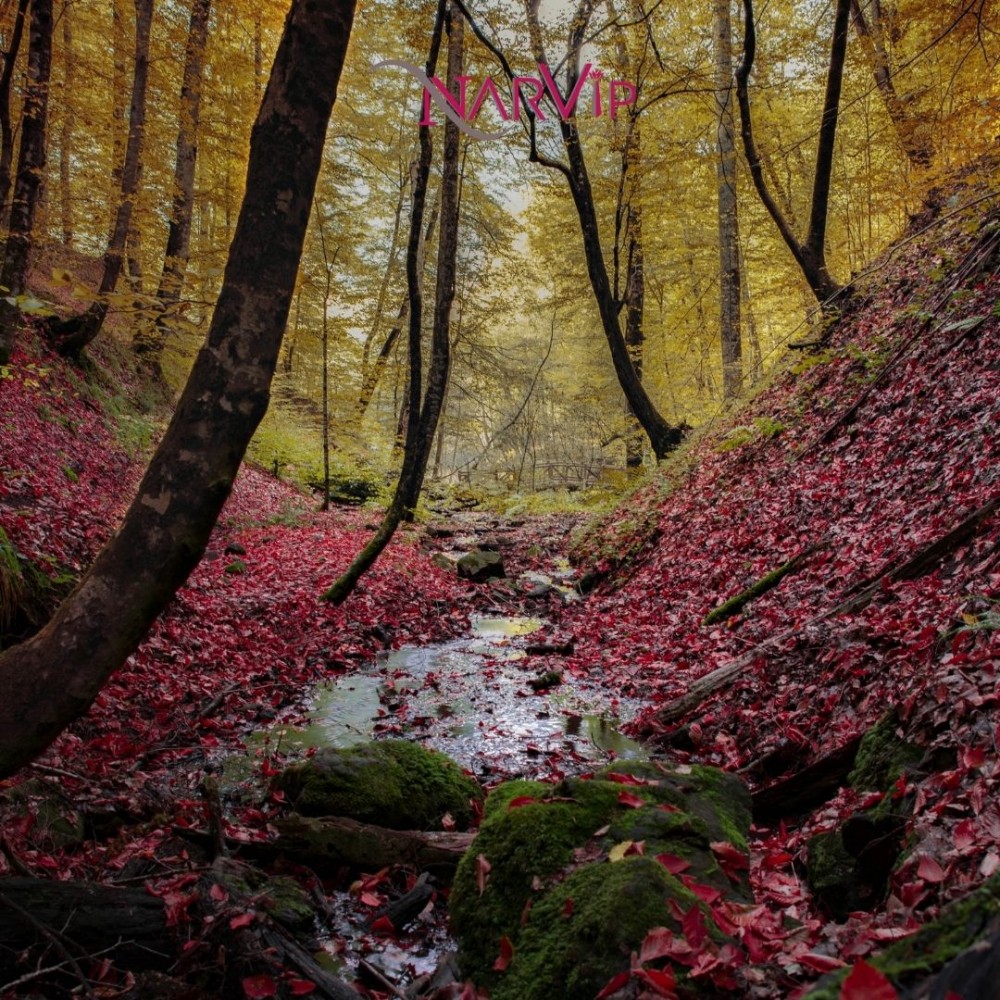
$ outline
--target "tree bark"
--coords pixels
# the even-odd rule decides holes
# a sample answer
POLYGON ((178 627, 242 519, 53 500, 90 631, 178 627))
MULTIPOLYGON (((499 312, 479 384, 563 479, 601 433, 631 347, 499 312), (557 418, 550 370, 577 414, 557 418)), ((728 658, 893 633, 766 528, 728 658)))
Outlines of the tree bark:
POLYGON ((22 39, 29 0, 19 0, 18 6, 15 16, 9 47, 3 58, 3 67, 0 73, 0 217, 6 218, 7 201, 10 193, 14 146, 14 133, 11 120, 11 90, 14 70, 22 39))
POLYGON ((20 308, 16 300, 24 291, 32 244, 36 212, 39 204, 46 163, 46 134, 49 86, 51 73, 53 25, 52 0, 33 0, 29 33, 28 79, 22 116, 21 139, 4 262, 0 274, 0 285, 5 291, 0 300, 0 365, 8 364, 20 318, 20 308))
MULTIPOLYGON (((322 596, 337 605, 350 595, 361 576, 371 567, 390 541, 402 520, 412 518, 423 481, 448 378, 450 363, 450 308, 454 298, 459 206, 458 161, 459 140, 457 127, 450 119, 446 122, 440 196, 441 208, 437 276, 430 365, 426 389, 423 393, 421 328, 423 308, 420 275, 420 246, 424 204, 432 154, 429 126, 420 126, 420 154, 414 171, 410 234, 407 253, 407 279, 409 298, 409 328, 408 332, 409 382, 406 398, 406 426, 403 462, 395 493, 378 529, 344 573, 322 596)), ((447 86, 456 93, 462 66, 463 26, 462 15, 453 7, 450 16, 447 86)), ((440 1, 425 72, 429 78, 434 74, 446 11, 445 0, 440 1)))
POLYGON ((63 0, 61 15, 63 34, 63 115, 60 133, 60 208, 62 232, 62 241, 65 246, 72 246, 74 233, 71 186, 71 163, 73 148, 73 134, 75 119, 72 103, 75 80, 75 58, 73 50, 71 7, 69 0, 63 0))
POLYGON ((741 279, 739 246, 736 159, 734 136, 732 45, 729 0, 714 0, 714 45, 717 113, 719 117, 717 133, 717 168, 720 298, 720 326, 723 372, 723 395, 726 402, 738 397, 742 388, 741 279))
MULTIPOLYGON (((559 169, 567 179, 580 224, 588 273, 617 378, 632 411, 648 436, 657 460, 663 459, 681 443, 683 433, 664 420, 649 397, 633 364, 619 324, 619 308, 609 278, 601 244, 599 225, 583 148, 573 112, 560 119, 561 134, 569 165, 557 164, 538 153, 533 142, 530 157, 533 162, 559 169)), ((587 0, 583 0, 572 23, 567 61, 567 92, 571 93, 579 78, 579 56, 587 21, 587 0)), ((525 0, 534 57, 539 64, 548 64, 541 36, 538 19, 539 0, 525 0)))
POLYGON ((928 137, 918 134, 919 124, 908 115, 895 89, 880 23, 880 9, 878 4, 872 5, 873 27, 869 26, 858 0, 850 0, 851 19, 871 68, 878 89, 899 141, 911 165, 922 169, 929 165, 933 156, 933 147, 928 137))
POLYGON ((135 0, 135 56, 129 118, 129 129, 121 177, 121 190, 111 237, 104 255, 102 279, 94 301, 82 315, 54 322, 50 326, 50 332, 58 353, 75 358, 99 335, 110 306, 110 297, 114 292, 121 273, 131 229, 133 208, 138 192, 142 166, 142 148, 145 130, 146 107, 153 0, 135 0))
POLYGON ((841 88, 846 52, 850 0, 837 0, 823 114, 816 157, 808 233, 802 241, 796 236, 790 222, 772 197, 763 174, 762 161, 754 137, 748 83, 756 52, 756 33, 752 0, 744 0, 744 54, 735 76, 737 100, 740 108, 743 147, 755 188, 819 303, 829 304, 845 290, 829 274, 825 257, 825 241, 830 186, 841 88))
POLYGON ((169 319, 179 302, 189 259, 202 85, 202 71, 207 38, 211 0, 193 0, 182 80, 175 162, 173 203, 163 266, 156 296, 154 324, 139 323, 133 342, 133 349, 157 371, 165 340, 169 332, 169 319))
POLYGON ((139 645, 151 625, 201 557, 253 433, 264 413, 293 291, 329 118, 344 60, 354 12, 354 0, 293 0, 264 99, 253 131, 244 200, 211 325, 173 417, 120 527, 73 593, 38 636, 0 655, 0 777, 8 776, 43 750, 73 720, 85 712, 107 679, 139 645))

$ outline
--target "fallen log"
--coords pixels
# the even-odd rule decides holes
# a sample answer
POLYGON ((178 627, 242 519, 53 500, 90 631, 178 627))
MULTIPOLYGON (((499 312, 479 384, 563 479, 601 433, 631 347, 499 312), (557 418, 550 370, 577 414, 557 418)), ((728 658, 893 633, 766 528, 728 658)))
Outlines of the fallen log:
POLYGON ((799 770, 751 793, 753 822, 765 824, 784 817, 792 816, 806 812, 830 799, 846 781, 854 765, 861 739, 860 734, 846 743, 799 770))
POLYGON ((373 869, 395 864, 409 864, 450 879, 459 861, 474 838, 474 833, 435 831, 397 831, 341 817, 304 817, 294 814, 275 823, 280 836, 272 845, 275 852, 313 866, 334 863, 373 869))

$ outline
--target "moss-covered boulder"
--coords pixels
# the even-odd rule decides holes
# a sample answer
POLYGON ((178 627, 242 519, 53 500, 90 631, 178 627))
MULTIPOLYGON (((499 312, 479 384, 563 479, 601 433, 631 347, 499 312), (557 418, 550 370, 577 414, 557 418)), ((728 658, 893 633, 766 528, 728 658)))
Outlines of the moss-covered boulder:
POLYGON ((900 726, 895 710, 883 718, 864 735, 858 750, 854 767, 849 776, 850 786, 861 791, 887 791, 904 772, 917 766, 923 756, 923 750, 905 740, 900 733, 900 726))
MULTIPOLYGON (((890 979, 903 998, 960 996, 968 999, 996 997, 1000 963, 1000 874, 995 876, 965 897, 945 906, 939 917, 911 936, 897 942, 866 960, 890 979)), ((840 986, 850 969, 842 969, 823 978, 807 995, 810 1000, 837 1000, 841 994, 840 986)))
POLYGON ((284 792, 296 810, 308 816, 342 816, 393 829, 438 829, 444 815, 449 813, 461 830, 467 828, 474 815, 473 802, 482 799, 482 789, 447 756, 406 740, 369 742, 348 748, 329 748, 289 767, 276 779, 276 786, 284 792))
POLYGON ((520 781, 504 784, 489 795, 480 832, 459 866, 450 899, 452 927, 459 944, 462 973, 489 989, 495 1000, 593 996, 615 975, 629 968, 631 953, 639 949, 647 932, 657 926, 678 927, 675 913, 700 905, 688 885, 708 886, 734 899, 750 901, 750 889, 741 865, 728 863, 733 852, 719 846, 726 843, 745 855, 750 821, 750 797, 742 781, 713 768, 687 767, 664 770, 649 762, 620 762, 590 778, 569 778, 557 785, 520 781), (504 937, 513 946, 513 957, 504 973, 493 970, 504 937))

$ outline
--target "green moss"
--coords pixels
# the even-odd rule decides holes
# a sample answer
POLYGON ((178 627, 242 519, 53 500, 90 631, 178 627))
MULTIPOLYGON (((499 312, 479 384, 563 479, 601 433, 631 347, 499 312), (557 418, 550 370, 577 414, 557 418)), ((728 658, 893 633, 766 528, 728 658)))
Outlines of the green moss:
MULTIPOLYGON (((488 797, 480 833, 458 867, 450 902, 452 925, 461 947, 460 959, 465 973, 483 984, 493 981, 492 967, 502 935, 518 947, 522 915, 529 900, 537 906, 548 898, 579 865, 608 867, 600 862, 615 845, 628 841, 645 843, 645 856, 666 877, 666 870, 653 860, 658 853, 674 854, 690 862, 690 875, 735 897, 750 900, 748 884, 734 885, 720 868, 711 849, 711 842, 725 840, 745 851, 750 819, 749 794, 740 779, 712 768, 686 767, 668 771, 648 762, 617 762, 588 780, 572 778, 554 786, 522 781, 502 785, 488 797), (654 784, 627 784, 601 778, 611 773, 630 773, 654 784), (484 892, 479 890, 480 855, 491 865, 484 892), (513 800, 524 798, 539 800, 510 808, 513 800), (633 796, 649 804, 637 808, 630 802, 633 796)), ((637 949, 642 935, 630 944, 637 949)))
POLYGON ((849 913, 860 908, 856 870, 856 860, 845 848, 840 831, 836 830, 817 834, 808 841, 807 868, 807 879, 810 891, 814 897, 838 921, 846 920, 849 913))
POLYGON ((918 763, 923 755, 922 750, 906 742, 897 734, 898 722, 895 712, 886 716, 867 732, 861 741, 853 769, 848 778, 850 785, 857 790, 888 791, 904 771, 918 763))
POLYGON ((653 858, 629 857, 617 863, 593 864, 577 871, 533 907, 526 927, 520 936, 511 965, 503 975, 494 974, 491 995, 495 1000, 553 1000, 557 998, 586 998, 595 996, 612 976, 629 968, 630 956, 651 928, 661 926, 677 927, 668 902, 674 898, 685 910, 696 903, 695 898, 653 858), (566 917, 567 900, 572 900, 572 913, 566 917))
MULTIPOLYGON (((1000 912, 1000 876, 994 876, 977 890, 945 907, 938 919, 930 923, 913 935, 895 943, 866 961, 884 973, 901 991, 915 984, 930 973, 937 972, 949 962, 989 933, 991 923, 1000 912)), ((844 969, 823 978, 807 996, 812 1000, 837 1000, 840 994, 840 984, 850 970, 844 969)))
POLYGON ((237 559, 228 564, 224 569, 224 572, 231 575, 240 575, 246 572, 247 567, 244 561, 237 559))
POLYGON ((776 587, 784 577, 798 569, 803 565, 804 560, 798 555, 766 574, 742 591, 730 598, 710 612, 701 623, 706 626, 725 620, 740 613, 746 605, 776 587))
POLYGON ((430 829, 438 826, 444 813, 450 813, 460 828, 468 826, 473 816, 471 801, 483 797, 479 786, 445 755, 410 742, 399 740, 373 742, 349 748, 321 750, 311 758, 287 768, 277 780, 276 785, 287 793, 297 810, 306 815, 339 815, 395 829, 430 829))

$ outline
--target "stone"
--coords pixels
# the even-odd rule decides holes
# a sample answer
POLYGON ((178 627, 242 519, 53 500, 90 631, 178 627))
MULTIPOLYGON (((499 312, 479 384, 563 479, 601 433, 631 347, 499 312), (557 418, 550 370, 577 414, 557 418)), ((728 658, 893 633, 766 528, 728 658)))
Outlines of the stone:
POLYGON ((502 558, 499 552, 475 550, 464 555, 458 560, 457 567, 459 577, 475 582, 481 582, 493 578, 501 578, 505 576, 505 572, 502 558))
POLYGON ((482 792, 477 783, 465 774, 457 764, 445 755, 404 740, 386 740, 359 744, 348 748, 327 748, 285 769, 275 780, 275 786, 284 792, 295 809, 306 816, 340 816, 396 830, 425 830, 439 828, 444 814, 449 813, 459 829, 465 829, 474 818, 473 802, 482 799, 482 792))

